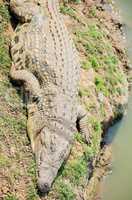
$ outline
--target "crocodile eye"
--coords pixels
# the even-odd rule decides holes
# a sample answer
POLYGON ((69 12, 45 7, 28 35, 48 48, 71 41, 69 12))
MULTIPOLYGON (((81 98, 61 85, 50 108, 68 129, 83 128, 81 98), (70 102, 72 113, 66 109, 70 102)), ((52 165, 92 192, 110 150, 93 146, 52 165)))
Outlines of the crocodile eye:
POLYGON ((19 41, 19 37, 17 36, 16 35, 14 39, 15 43, 18 43, 19 41))
POLYGON ((29 111, 29 115, 32 116, 34 115, 34 111, 29 111))

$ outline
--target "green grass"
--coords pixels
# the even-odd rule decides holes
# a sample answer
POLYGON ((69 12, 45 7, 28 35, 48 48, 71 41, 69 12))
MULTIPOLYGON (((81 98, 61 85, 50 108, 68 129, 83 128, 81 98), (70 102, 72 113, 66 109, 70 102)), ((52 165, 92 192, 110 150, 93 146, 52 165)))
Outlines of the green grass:
MULTIPOLYGON (((65 2, 66 3, 61 4, 60 7, 60 12, 65 15, 69 15, 70 17, 74 19, 78 22, 82 24, 85 23, 81 20, 80 15, 79 17, 76 9, 75 11, 75 9, 71 7, 65 2)), ((76 0, 76 3, 79 3, 79 1, 77 2, 76 0)))
POLYGON ((73 193, 73 188, 69 183, 65 183, 65 182, 61 180, 57 180, 56 184, 55 189, 57 193, 57 197, 61 200, 75 200, 75 196, 76 196, 74 192, 73 193))
POLYGON ((77 3, 81 3, 81 0, 64 0, 64 3, 68 3, 73 2, 79 4, 77 3))
POLYGON ((0 25, 0 102, 1 100, 0 107, 0 153, 0 169, 1 167, 3 172, 2 177, 3 182, 0 184, 7 183, 7 188, 9 192, 7 195, 2 194, 4 200, 18 200, 17 196, 21 195, 21 187, 25 192, 25 196, 27 193, 27 199, 32 199, 37 200, 37 192, 35 188, 36 187, 35 183, 36 183, 35 165, 34 161, 29 144, 29 141, 26 134, 26 112, 23 108, 24 106, 22 102, 20 94, 20 90, 16 90, 10 81, 9 77, 9 73, 11 65, 11 61, 9 53, 9 42, 10 42, 5 33, 8 31, 8 24, 10 20, 10 16, 7 8, 4 4, 0 4, 0 15, 2 18, 0 25), (12 193, 11 187, 15 193, 16 194, 12 193))
POLYGON ((4 196, 4 200, 19 200, 15 195, 11 194, 7 194, 5 198, 4 196))
POLYGON ((34 184, 36 184, 36 163, 33 161, 35 160, 31 160, 30 162, 27 170, 28 176, 30 176, 34 184))
POLYGON ((85 142, 85 141, 81 133, 77 132, 74 136, 75 141, 79 142, 80 144, 84 144, 85 142))
POLYGON ((0 37, 0 65, 3 69, 8 70, 11 64, 10 57, 9 58, 9 53, 7 52, 9 52, 7 48, 5 48, 7 44, 7 42, 5 38, 4 37, 0 37))
POLYGON ((32 184, 27 186, 27 191, 26 200, 35 200, 39 199, 39 197, 37 193, 36 194, 36 189, 35 188, 32 184))
POLYGON ((65 167, 64 171, 62 172, 62 176, 69 179, 71 183, 75 185, 79 185, 83 184, 83 181, 86 176, 88 170, 87 169, 87 161, 83 158, 85 157, 81 157, 76 160, 74 160, 68 163, 67 164, 65 167))
MULTIPOLYGON (((98 92, 103 92, 103 93, 106 97, 110 97, 112 95, 119 95, 123 92, 121 88, 120 83, 126 82, 126 80, 123 73, 121 73, 121 69, 119 68, 120 62, 118 57, 109 41, 107 37, 107 35, 100 27, 102 26, 98 23, 92 23, 86 26, 83 26, 81 30, 80 29, 75 31, 75 38, 76 44, 79 50, 81 48, 85 56, 85 57, 82 61, 81 67, 85 70, 87 70, 91 68, 93 68, 98 74, 95 79, 95 84, 97 93, 98 92), (105 72, 103 76, 100 73, 101 70, 105 72)), ((68 2, 72 2, 70 1, 64 1, 64 3, 62 7, 61 8, 61 12, 70 16, 74 18, 75 19, 77 19, 77 10, 69 5, 68 2)), ((91 9, 91 14, 96 17, 96 10, 93 6, 91 9)), ((81 96, 86 95, 86 91, 82 90, 80 92, 81 96)))
POLYGON ((89 92, 88 88, 84 88, 80 86, 79 91, 79 96, 81 97, 85 96, 89 96, 89 92))
POLYGON ((99 69, 100 67, 99 63, 96 57, 92 57, 90 58, 91 66, 91 67, 95 69, 99 69))
POLYGON ((76 133, 74 138, 78 145, 76 146, 73 146, 71 153, 72 157, 72 159, 68 160, 68 162, 62 167, 61 171, 54 184, 53 191, 57 194, 59 195, 59 199, 61 200, 62 199, 76 199, 75 192, 74 188, 82 186, 83 188, 86 183, 86 178, 88 175, 88 163, 92 157, 96 154, 99 148, 99 146, 98 146, 100 141, 99 138, 101 134, 102 130, 102 128, 99 121, 95 118, 94 117, 89 119, 89 123, 91 124, 93 131, 94 135, 92 139, 92 143, 91 145, 87 145, 81 133, 76 133), (77 147, 79 144, 79 147, 80 145, 82 150, 81 155, 77 154, 77 147), (98 139, 98 143, 97 141, 98 139))
MULTIPOLYGON (((26 125, 24 117, 22 120, 22 118, 20 119, 16 119, 16 117, 6 116, 6 115, 2 117, 4 118, 0 118, 1 129, 2 128, 6 128, 10 129, 10 131, 13 137, 14 134, 16 138, 18 135, 18 139, 20 139, 20 135, 24 132, 26 131, 26 125)), ((3 134, 2 129, 0 130, 0 134, 3 134)))
POLYGON ((5 155, 3 154, 5 153, 0 153, 0 166, 3 167, 9 166, 11 163, 10 159, 5 155))
POLYGON ((98 152, 100 148, 100 143, 101 137, 102 131, 103 133, 101 122, 97 117, 93 116, 92 116, 88 119, 88 123, 91 125, 92 131, 91 129, 92 133, 92 142, 90 148, 91 148, 91 152, 90 154, 96 155, 98 152))
POLYGON ((92 6, 90 10, 89 8, 89 13, 87 14, 91 17, 96 17, 97 11, 97 10, 95 6, 92 6))
POLYGON ((119 67, 120 63, 120 61, 118 57, 110 43, 105 33, 101 30, 99 26, 95 24, 91 24, 81 30, 79 30, 75 31, 75 39, 77 47, 82 49, 83 53, 84 53, 85 57, 82 61, 82 65, 81 65, 84 70, 89 70, 87 69, 93 68, 96 73, 97 71, 97 76, 95 77, 95 81, 96 91, 99 92, 103 92, 103 94, 107 97, 111 97, 109 96, 115 95, 117 96, 122 94, 122 90, 121 85, 125 83, 126 83, 126 79, 124 73, 122 73, 122 69, 119 67), (102 72, 101 74, 99 73, 103 71, 104 71, 103 75, 102 77, 102 72))
POLYGON ((86 70, 90 69, 91 68, 91 64, 89 60, 86 60, 82 61, 81 67, 86 70))
POLYGON ((65 6, 61 6, 60 10, 61 8, 61 13, 66 14, 70 16, 75 18, 76 14, 76 12, 73 8, 65 6))
POLYGON ((105 79, 100 75, 99 75, 95 77, 95 83, 97 92, 101 92, 106 96, 110 95, 109 94, 109 92, 106 85, 107 84, 105 79))
MULTIPOLYGON (((74 161, 79 163, 83 158, 83 160, 82 165, 83 163, 82 168, 84 169, 82 173, 83 175, 87 176, 85 175, 88 174, 88 169, 87 171, 85 167, 88 165, 88 161, 96 154, 96 150, 94 148, 93 142, 94 138, 93 137, 91 142, 93 143, 90 145, 87 145, 85 142, 85 140, 81 133, 79 133, 79 132, 75 134, 75 141, 76 141, 81 144, 81 145, 83 148, 83 156, 80 161, 79 157, 77 161, 74 161), (83 173, 84 171, 84 174, 83 173)), ((90 123, 93 129, 93 134, 96 133, 94 134, 100 135, 102 131, 101 125, 100 122, 99 122, 94 118, 90 119, 89 118, 89 123, 90 123)))
POLYGON ((5 33, 4 32, 6 29, 8 25, 8 23, 10 19, 10 17, 7 7, 6 7, 2 4, 0 4, 0 15, 2 18, 2 22, 0 24, 0 72, 1 70, 1 69, 5 71, 9 71, 9 69, 11 62, 9 54, 8 45, 9 40, 7 40, 7 38, 1 33, 5 33))
MULTIPOLYGON (((97 25, 93 24, 94 25, 90 25, 84 28, 81 31, 79 30, 75 32, 76 38, 76 42, 82 45, 82 49, 83 49, 85 54, 86 54, 85 60, 83 62, 88 64, 89 68, 90 66, 92 67, 96 70, 97 70, 104 67, 104 61, 102 57, 103 53, 103 52, 107 51, 106 47, 107 45, 105 41, 105 35, 103 31, 101 31, 97 25)), ((84 67, 87 68, 87 64, 85 64, 84 67)))
POLYGON ((0 14, 3 19, 3 22, 1 23, 8 23, 10 19, 10 16, 7 6, 3 5, 5 4, 0 4, 0 14))
POLYGON ((8 43, 9 41, 7 39, 2 33, 4 33, 4 32, 8 25, 8 23, 10 19, 10 17, 7 7, 6 7, 2 4, 0 4, 0 15, 2 18, 2 22, 0 24, 0 71, 2 67, 2 70, 6 70, 9 69, 11 62, 8 49, 8 43))

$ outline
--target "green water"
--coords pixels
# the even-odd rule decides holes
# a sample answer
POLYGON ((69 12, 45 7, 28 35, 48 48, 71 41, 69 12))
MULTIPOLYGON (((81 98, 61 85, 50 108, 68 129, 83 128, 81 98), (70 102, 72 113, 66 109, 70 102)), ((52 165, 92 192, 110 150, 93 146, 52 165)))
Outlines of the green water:
MULTIPOLYGON (((121 122, 117 124, 112 128, 111 128, 109 132, 109 136, 113 137, 113 165, 112 174, 106 177, 103 184, 103 190, 102 199, 105 200, 132 200, 132 91, 129 99, 128 112, 127 114, 121 122)), ((123 21, 126 25, 125 28, 127 39, 127 46, 129 58, 132 63, 132 0, 116 0, 116 4, 119 9, 121 10, 121 14, 123 19, 123 21)))
POLYGON ((125 30, 127 39, 127 43, 126 45, 128 52, 129 59, 130 59, 132 63, 132 0, 115 0, 117 7, 120 9, 123 23, 125 24, 125 30))

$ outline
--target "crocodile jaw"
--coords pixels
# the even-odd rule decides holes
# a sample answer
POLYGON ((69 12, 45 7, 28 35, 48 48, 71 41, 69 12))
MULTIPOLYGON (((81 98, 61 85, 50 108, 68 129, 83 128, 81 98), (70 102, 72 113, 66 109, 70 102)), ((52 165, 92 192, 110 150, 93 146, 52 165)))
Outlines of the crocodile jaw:
POLYGON ((56 178, 58 171, 60 168, 62 164, 67 158, 70 152, 71 146, 72 145, 68 143, 70 142, 63 139, 65 138, 60 138, 58 137, 57 143, 55 146, 57 147, 54 149, 48 149, 44 147, 43 146, 42 150, 40 154, 40 157, 38 165, 38 187, 41 193, 42 192, 44 194, 48 192, 49 192, 50 189, 55 178, 56 178), (64 141, 59 141, 62 140, 64 141))

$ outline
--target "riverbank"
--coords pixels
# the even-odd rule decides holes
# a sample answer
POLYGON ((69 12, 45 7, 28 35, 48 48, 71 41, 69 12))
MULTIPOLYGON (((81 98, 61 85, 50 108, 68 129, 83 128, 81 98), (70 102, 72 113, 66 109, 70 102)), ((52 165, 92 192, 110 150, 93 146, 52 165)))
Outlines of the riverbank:
POLYGON ((82 73, 80 85, 80 89, 88 92, 87 94, 82 92, 80 97, 81 101, 87 108, 89 115, 88 126, 91 136, 93 142, 88 151, 88 155, 92 154, 90 159, 94 158, 92 164, 90 162, 88 186, 83 185, 85 189, 81 188, 81 192, 75 199, 99 199, 100 182, 103 176, 110 170, 111 156, 111 144, 106 145, 102 138, 104 137, 109 127, 123 116, 128 99, 128 91, 129 83, 128 79, 130 79, 129 62, 125 52, 125 39, 123 31, 123 26, 119 14, 114 6, 114 4, 107 1, 90 1, 85 1, 85 3, 76 4, 72 3, 66 4, 68 3, 63 4, 62 9, 63 14, 68 15, 64 18, 70 31, 73 35, 73 37, 78 49, 82 63, 82 73), (99 130, 96 133, 96 128, 99 130))
MULTIPOLYGON (((131 200, 132 198, 132 194, 131 187, 132 183, 131 170, 130 163, 132 162, 131 151, 132 140, 131 129, 132 108, 131 104, 132 100, 132 92, 130 89, 129 98, 129 99, 127 107, 127 113, 120 122, 115 124, 109 131, 106 137, 110 140, 113 136, 112 149, 112 170, 113 168, 111 175, 104 178, 102 187, 103 189, 101 196, 102 194, 102 200, 118 200, 116 199, 125 200, 131 200)), ((128 0, 124 2, 123 0, 115 0, 115 4, 118 8, 120 10, 120 14, 122 17, 122 21, 124 25, 124 29, 126 36, 126 47, 130 61, 132 61, 132 20, 131 22, 132 14, 132 1, 128 0)))
POLYGON ((123 44, 122 25, 112 7, 105 1, 93 1, 87 0, 83 1, 75 0, 61 1, 61 11, 68 29, 74 40, 78 50, 81 62, 81 76, 79 94, 80 102, 84 105, 88 113, 88 127, 91 139, 91 145, 87 145, 82 137, 78 132, 75 136, 75 143, 71 151, 71 154, 68 160, 61 169, 51 191, 47 197, 40 197, 37 192, 36 185, 36 180, 35 165, 30 146, 26 133, 26 115, 25 107, 21 100, 18 86, 17 93, 9 79, 9 72, 11 63, 8 51, 9 39, 12 33, 10 30, 10 16, 7 8, 1 1, 0 8, 0 15, 2 20, 0 22, 0 39, 1 43, 0 56, 0 97, 1 101, 0 108, 1 112, 0 125, 1 129, 0 134, 0 177, 2 181, 0 183, 0 197, 5 200, 32 200, 46 199, 49 200, 79 200, 86 199, 94 200, 96 193, 96 189, 101 177, 105 174, 107 165, 110 161, 111 154, 106 145, 102 142, 102 138, 111 124, 122 116, 128 99, 128 85, 129 73, 128 71, 129 65, 123 44))

